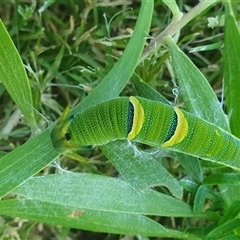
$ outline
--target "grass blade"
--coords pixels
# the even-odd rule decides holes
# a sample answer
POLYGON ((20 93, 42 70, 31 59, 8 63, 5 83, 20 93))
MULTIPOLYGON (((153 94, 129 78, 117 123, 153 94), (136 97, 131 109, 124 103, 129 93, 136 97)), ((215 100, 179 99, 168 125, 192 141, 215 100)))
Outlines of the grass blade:
POLYGON ((118 96, 132 75, 138 63, 138 61, 142 53, 145 43, 146 38, 149 31, 153 12, 153 1, 142 1, 142 3, 138 19, 132 36, 124 52, 124 53, 115 65, 110 71, 104 79, 88 97, 81 102, 81 105, 79 105, 72 111, 75 112, 80 111, 85 108, 92 105, 97 104, 102 101, 118 96), (105 90, 108 89, 108 91, 105 90))
POLYGON ((226 102, 227 109, 229 116, 230 127, 233 134, 240 137, 240 123, 239 125, 240 117, 240 109, 239 102, 236 100, 239 98, 240 86, 240 57, 239 59, 240 53, 240 38, 239 27, 234 15, 230 0, 225 3, 226 8, 225 21, 225 27, 224 50, 224 56, 223 54, 224 62, 224 87, 226 102))
POLYGON ((0 21, 0 37, 1 41, 0 48, 0 78, 11 97, 19 108, 23 114, 26 120, 29 124, 33 132, 37 131, 37 126, 35 121, 33 107, 32 95, 29 81, 20 56, 9 35, 1 20, 0 21))

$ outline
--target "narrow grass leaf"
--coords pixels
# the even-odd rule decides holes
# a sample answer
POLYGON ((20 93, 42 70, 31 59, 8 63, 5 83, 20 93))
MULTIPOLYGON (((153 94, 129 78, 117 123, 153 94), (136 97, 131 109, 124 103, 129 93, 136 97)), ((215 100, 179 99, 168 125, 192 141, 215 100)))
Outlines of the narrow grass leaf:
POLYGON ((51 66, 49 66, 47 73, 44 79, 43 80, 43 84, 45 84, 45 85, 57 76, 60 65, 62 62, 62 60, 64 52, 65 46, 62 46, 60 49, 60 50, 51 66))
POLYGON ((195 52, 208 51, 216 49, 221 49, 223 45, 223 43, 221 42, 217 42, 219 43, 210 44, 197 47, 192 48, 189 52, 191 53, 195 52))
POLYGON ((240 67, 239 69, 240 63, 240 35, 238 23, 235 17, 230 1, 226 1, 225 4, 226 8, 225 15, 225 25, 224 52, 223 56, 224 64, 224 89, 226 101, 226 105, 229 117, 230 126, 232 133, 238 137, 240 137, 240 107, 238 99, 239 99, 240 85, 240 67))
POLYGON ((235 229, 239 228, 240 224, 240 219, 238 218, 236 219, 234 219, 227 222, 219 226, 218 226, 211 231, 206 237, 209 238, 219 239, 223 236, 225 235, 223 234, 228 234, 235 230, 235 229))
POLYGON ((205 210, 204 209, 206 205, 206 200, 208 203, 209 199, 213 204, 213 205, 210 210, 210 211, 214 211, 217 212, 218 210, 223 208, 224 202, 222 196, 217 193, 211 188, 211 187, 201 184, 197 190, 196 195, 194 201, 193 212, 196 214, 198 214, 205 210))
POLYGON ((227 236, 222 237, 221 240, 240 240, 240 236, 235 234, 227 234, 227 236))
POLYGON ((83 100, 77 107, 73 109, 73 112, 81 111, 85 108, 111 98, 117 97, 127 83, 134 71, 138 63, 138 61, 142 53, 150 27, 153 11, 153 1, 142 1, 140 11, 135 28, 134 29, 133 34, 123 54, 115 65, 110 71, 107 75, 93 91, 90 95, 83 100))
POLYGON ((219 222, 219 225, 229 221, 230 220, 235 218, 239 215, 240 211, 240 201, 236 201, 232 202, 232 203, 227 210, 224 215, 219 222))
POLYGON ((177 4, 175 0, 163 0, 164 4, 166 4, 171 11, 173 15, 173 21, 179 21, 182 16, 182 13, 181 13, 177 4))
POLYGON ((46 2, 45 0, 43 4, 38 10, 38 12, 41 14, 43 12, 58 0, 46 0, 46 2))
POLYGON ((33 107, 32 95, 29 81, 21 59, 19 54, 6 29, 2 21, 0 19, 0 37, 1 41, 0 48, 0 79, 13 100, 19 108, 33 131, 34 132, 38 129, 35 121, 33 107))
POLYGON ((210 175, 205 178, 203 183, 206 185, 217 185, 221 184, 234 185, 239 185, 240 179, 240 174, 236 173, 217 173, 210 175))

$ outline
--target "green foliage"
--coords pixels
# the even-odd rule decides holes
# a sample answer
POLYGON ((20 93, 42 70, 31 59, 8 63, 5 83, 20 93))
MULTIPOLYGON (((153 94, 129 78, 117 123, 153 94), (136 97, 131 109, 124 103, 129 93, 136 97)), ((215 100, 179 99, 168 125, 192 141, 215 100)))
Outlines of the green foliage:
POLYGON ((225 3, 226 11, 225 23, 226 29, 224 41, 224 53, 223 57, 224 65, 224 74, 225 84, 224 88, 226 96, 226 103, 227 109, 229 116, 229 120, 231 128, 232 133, 239 137, 240 137, 240 127, 239 123, 240 109, 238 104, 236 100, 239 97, 238 93, 240 90, 240 83, 239 85, 240 77, 240 69, 236 67, 240 64, 240 60, 239 56, 240 52, 240 35, 239 28, 234 15, 233 11, 233 7, 230 3, 225 3), (232 89, 236 89, 233 92, 232 89), (235 64, 229 64, 234 63, 235 64))
POLYGON ((180 106, 186 110, 215 124, 239 136, 239 115, 240 107, 238 103, 239 85, 239 34, 236 2, 214 1, 202 1, 194 7, 186 1, 182 1, 178 4, 174 1, 142 1, 141 5, 135 2, 129 5, 125 2, 110 2, 111 8, 106 1, 68 1, 68 3, 55 1, 33 1, 28 4, 24 1, 0 1, 1 20, 0 31, 0 72, 1 122, 0 195, 2 199, 0 203, 0 237, 5 238, 19 235, 21 239, 34 239, 35 235, 48 239, 53 238, 58 239, 69 237, 73 239, 83 239, 89 237, 100 239, 119 239, 127 235, 131 239, 149 239, 146 237, 181 239, 240 239, 239 205, 240 197, 239 180, 240 176, 238 171, 181 154, 132 144, 126 141, 117 141, 81 153, 90 163, 79 163, 59 155, 54 151, 49 135, 55 121, 66 105, 72 104, 72 113, 81 111, 92 105, 119 95, 136 95, 180 106), (222 109, 223 104, 229 116, 230 126, 227 117, 222 109), (22 121, 18 108, 24 116, 22 121), (224 88, 221 86, 224 75, 224 88), (16 220, 19 228, 14 226, 16 220), (43 223, 44 228, 38 228, 43 223))
POLYGON ((24 115, 30 126, 33 132, 36 131, 37 126, 35 121, 34 114, 32 106, 32 95, 29 82, 22 62, 20 57, 14 45, 3 24, 0 19, 0 33, 1 37, 0 54, 0 60, 1 64, 0 73, 0 77, 6 89, 11 96, 11 97, 15 102, 24 115))

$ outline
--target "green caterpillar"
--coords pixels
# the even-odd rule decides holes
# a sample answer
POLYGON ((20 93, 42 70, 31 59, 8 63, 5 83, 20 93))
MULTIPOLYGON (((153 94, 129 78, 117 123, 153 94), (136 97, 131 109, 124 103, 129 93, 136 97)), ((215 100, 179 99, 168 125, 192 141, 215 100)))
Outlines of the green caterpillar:
POLYGON ((153 146, 168 148, 204 159, 216 162, 216 161, 232 167, 234 161, 235 166, 240 166, 240 140, 234 136, 220 128, 208 122, 178 108, 174 107, 158 102, 149 100, 139 97, 134 97, 120 97, 106 101, 91 107, 80 113, 68 116, 69 111, 69 107, 64 111, 51 133, 51 137, 54 148, 59 152, 64 153, 73 153, 77 150, 86 148, 93 145, 103 145, 111 141, 118 139, 125 139, 132 140, 153 146))

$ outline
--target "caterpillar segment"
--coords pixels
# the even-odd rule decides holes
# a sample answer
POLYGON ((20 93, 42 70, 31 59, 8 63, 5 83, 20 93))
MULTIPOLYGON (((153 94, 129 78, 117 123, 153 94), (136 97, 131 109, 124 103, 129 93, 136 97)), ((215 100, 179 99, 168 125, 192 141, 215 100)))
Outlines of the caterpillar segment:
POLYGON ((178 108, 158 102, 138 97, 119 97, 98 104, 87 109, 82 112, 68 116, 69 112, 69 107, 65 109, 51 133, 51 138, 54 148, 60 153, 70 152, 96 145, 103 145, 111 141, 118 139, 126 139, 147 144, 152 146, 168 148, 180 152, 212 161, 220 161, 226 165, 233 165, 233 161, 238 168, 240 168, 240 140, 234 136, 220 128, 208 122, 178 108))

